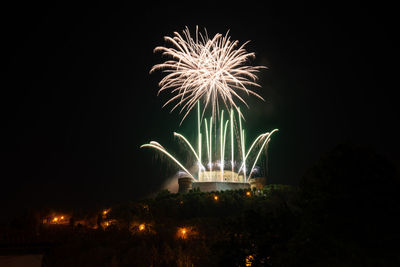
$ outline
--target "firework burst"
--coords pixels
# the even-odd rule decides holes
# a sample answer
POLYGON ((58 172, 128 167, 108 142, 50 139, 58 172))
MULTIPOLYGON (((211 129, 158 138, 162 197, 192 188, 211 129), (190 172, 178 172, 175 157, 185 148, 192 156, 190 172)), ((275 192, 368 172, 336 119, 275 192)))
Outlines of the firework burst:
POLYGON ((184 112, 183 121, 189 113, 195 106, 198 101, 202 102, 204 107, 203 114, 207 107, 211 107, 212 111, 212 117, 219 113, 220 100, 229 111, 232 108, 238 109, 236 102, 238 100, 248 106, 239 93, 251 94, 263 100, 263 98, 255 92, 247 88, 252 86, 259 87, 256 74, 262 69, 267 67, 261 66, 253 66, 245 65, 250 59, 255 57, 254 53, 247 52, 244 48, 248 41, 240 46, 238 41, 231 41, 228 35, 229 31, 224 35, 216 34, 213 38, 209 38, 206 29, 204 34, 199 33, 197 26, 194 38, 192 37, 187 26, 182 35, 175 31, 173 37, 165 36, 165 41, 171 44, 173 47, 166 47, 160 46, 155 48, 153 52, 160 52, 169 59, 162 63, 153 66, 150 73, 160 69, 166 74, 159 84, 160 88, 159 93, 168 89, 173 96, 163 105, 165 106, 175 101, 171 112, 180 106, 180 113, 184 112))

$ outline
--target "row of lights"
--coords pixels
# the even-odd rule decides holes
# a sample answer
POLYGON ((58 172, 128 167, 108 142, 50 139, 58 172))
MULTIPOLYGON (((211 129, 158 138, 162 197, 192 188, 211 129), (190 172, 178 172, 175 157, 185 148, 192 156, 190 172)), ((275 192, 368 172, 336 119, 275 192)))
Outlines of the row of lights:
POLYGON ((60 216, 62 217, 54 217, 52 221, 52 222, 56 223, 60 221, 64 220, 64 216, 60 216))
MULTIPOLYGON (((178 236, 179 238, 186 239, 187 237, 188 232, 189 232, 188 228, 183 227, 179 227, 181 228, 178 228, 178 236)), ((146 230, 146 224, 143 223, 138 225, 138 230, 142 232, 146 230)), ((105 216, 109 213, 110 209, 105 209, 104 211, 103 209, 102 215, 105 216)), ((106 227, 111 225, 112 224, 107 221, 105 224, 106 227)), ((218 196, 214 196, 214 198, 216 201, 218 200, 218 196)), ((180 204, 183 204, 183 201, 180 201, 180 204)))
MULTIPOLYGON (((216 202, 217 201, 219 200, 219 197, 216 195, 214 195, 213 198, 216 202)), ((246 191, 246 196, 251 196, 251 192, 250 191, 246 191)), ((183 205, 184 202, 182 200, 178 202, 180 203, 178 204, 183 205)))
MULTIPOLYGON (((179 227, 177 233, 179 238, 186 239, 190 231, 189 228, 183 227, 179 227)), ((146 229, 146 225, 143 223, 138 226, 138 230, 141 231, 145 231, 146 229)))
MULTIPOLYGON (((220 198, 216 195, 214 195, 213 199, 216 201, 220 200, 218 199, 220 198)), ((249 191, 247 191, 246 194, 246 196, 251 196, 251 192, 249 191)))
MULTIPOLYGON (((52 221, 54 223, 60 222, 60 221, 64 220, 64 216, 59 216, 61 217, 54 217, 52 221)), ((102 211, 102 215, 105 216, 109 213, 111 209, 106 209, 102 211)), ((142 231, 146 230, 145 229, 145 224, 140 224, 139 226, 139 230, 142 231)), ((183 236, 185 235, 187 230, 184 228, 183 227, 180 231, 183 236)), ((216 195, 214 195, 213 199, 216 201, 220 200, 218 199, 220 198, 216 195)), ((249 191, 247 191, 246 194, 246 196, 251 196, 251 192, 249 191)), ((105 225, 108 226, 111 224, 108 222, 106 222, 105 225)), ((183 201, 180 201, 180 204, 183 204, 183 201)))

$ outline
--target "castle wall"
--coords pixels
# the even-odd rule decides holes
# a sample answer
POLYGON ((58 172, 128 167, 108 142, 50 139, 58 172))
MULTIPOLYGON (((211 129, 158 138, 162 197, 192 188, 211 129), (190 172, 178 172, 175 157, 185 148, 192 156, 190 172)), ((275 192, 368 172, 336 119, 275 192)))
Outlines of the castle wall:
POLYGON ((200 173, 199 180, 201 182, 210 182, 214 181, 223 182, 243 182, 244 178, 242 174, 239 175, 238 173, 230 171, 231 170, 225 170, 222 172, 219 170, 216 170, 212 171, 203 171, 200 173))
POLYGON ((193 190, 199 188, 201 192, 221 191, 228 190, 249 189, 251 184, 247 183, 229 182, 193 182, 192 186, 193 190))
POLYGON ((236 182, 227 181, 223 182, 219 181, 204 181, 194 182, 193 178, 187 177, 183 177, 178 179, 179 189, 178 193, 187 193, 193 189, 198 189, 203 192, 222 191, 229 190, 248 189, 252 189, 254 188, 258 189, 262 189, 266 183, 266 179, 263 177, 250 178, 249 183, 240 182, 236 182))

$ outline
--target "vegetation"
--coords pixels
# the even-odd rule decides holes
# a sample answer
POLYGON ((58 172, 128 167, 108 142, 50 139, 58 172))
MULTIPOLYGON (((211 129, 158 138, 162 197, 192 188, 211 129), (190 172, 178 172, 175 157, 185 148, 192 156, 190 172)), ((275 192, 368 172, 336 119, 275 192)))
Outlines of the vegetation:
MULTIPOLYGON (((162 190, 155 198, 127 203, 112 207, 107 214, 97 219, 98 229, 73 226, 66 227, 58 233, 58 243, 50 248, 45 256, 45 266, 400 266, 400 237, 399 178, 394 167, 386 160, 372 151, 351 145, 340 145, 320 159, 302 178, 298 186, 278 185, 268 185, 260 192, 253 191, 250 196, 243 190, 205 193, 197 191, 186 194, 173 194, 162 190), (104 228, 105 220, 115 222, 104 228)), ((49 228, 42 227, 39 231, 42 236, 48 234, 49 228)))

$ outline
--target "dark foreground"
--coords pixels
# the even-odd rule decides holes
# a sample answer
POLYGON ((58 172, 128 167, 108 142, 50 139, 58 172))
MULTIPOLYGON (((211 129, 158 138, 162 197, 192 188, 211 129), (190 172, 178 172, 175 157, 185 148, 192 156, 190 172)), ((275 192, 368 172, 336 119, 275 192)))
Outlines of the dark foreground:
POLYGON ((342 144, 323 157, 302 178, 298 187, 279 185, 267 185, 262 192, 231 191, 207 193, 194 192, 184 195, 160 192, 156 198, 127 203, 112 207, 106 215, 80 214, 74 211, 68 225, 46 225, 36 216, 30 216, 2 226, 0 241, 0 254, 16 254, 24 245, 27 253, 32 249, 44 254, 42 266, 250 266, 400 266, 400 217, 399 178, 393 166, 383 158, 368 149, 342 144), (86 223, 75 223, 79 220, 86 223))

